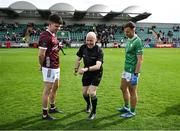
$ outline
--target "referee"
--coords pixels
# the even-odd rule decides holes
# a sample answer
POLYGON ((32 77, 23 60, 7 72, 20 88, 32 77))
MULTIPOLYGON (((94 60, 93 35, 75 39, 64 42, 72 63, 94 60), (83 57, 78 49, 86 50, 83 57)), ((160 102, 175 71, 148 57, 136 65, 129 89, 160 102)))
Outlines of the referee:
POLYGON ((76 55, 77 55, 76 61, 75 63, 74 74, 77 75, 77 73, 81 75, 83 75, 82 80, 82 87, 83 85, 82 91, 85 102, 86 100, 87 105, 86 112, 91 114, 87 117, 91 120, 95 119, 96 115, 97 98, 96 93, 97 88, 101 80, 103 72, 102 63, 103 65, 103 52, 99 46, 95 44, 97 39, 96 36, 97 35, 93 32, 89 32, 86 37, 86 44, 82 45, 79 49, 76 55), (84 68, 80 68, 80 64, 82 58, 84 63, 84 68))

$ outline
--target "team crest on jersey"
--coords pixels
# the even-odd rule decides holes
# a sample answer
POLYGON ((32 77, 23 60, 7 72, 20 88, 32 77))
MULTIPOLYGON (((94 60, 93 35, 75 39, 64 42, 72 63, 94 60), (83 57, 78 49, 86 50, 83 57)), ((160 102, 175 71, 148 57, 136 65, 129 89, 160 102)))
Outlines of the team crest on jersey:
POLYGON ((56 37, 52 37, 52 43, 54 44, 58 44, 58 41, 56 37))

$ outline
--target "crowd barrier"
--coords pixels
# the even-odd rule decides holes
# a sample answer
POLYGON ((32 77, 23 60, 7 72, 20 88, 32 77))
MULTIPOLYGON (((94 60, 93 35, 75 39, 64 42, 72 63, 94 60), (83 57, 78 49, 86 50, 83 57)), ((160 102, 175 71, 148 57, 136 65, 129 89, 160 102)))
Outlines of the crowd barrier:
MULTIPOLYGON (((32 48, 36 48, 38 47, 38 43, 23 43, 7 42, 0 42, 0 48, 26 48, 28 47, 32 48)), ((144 44, 144 48, 180 48, 180 43, 166 44, 161 44, 155 43, 157 44, 144 44)), ((127 45, 125 43, 111 42, 113 43, 108 43, 107 46, 107 48, 123 48, 127 45)), ((72 42, 69 47, 75 48, 79 48, 82 44, 85 44, 82 42, 72 42)), ((101 48, 101 43, 97 43, 97 46, 98 44, 101 48)), ((62 45, 62 47, 67 47, 64 45, 62 45)))
POLYGON ((144 47, 147 48, 180 48, 180 43, 175 43, 161 44, 158 43, 154 44, 145 44, 144 47))

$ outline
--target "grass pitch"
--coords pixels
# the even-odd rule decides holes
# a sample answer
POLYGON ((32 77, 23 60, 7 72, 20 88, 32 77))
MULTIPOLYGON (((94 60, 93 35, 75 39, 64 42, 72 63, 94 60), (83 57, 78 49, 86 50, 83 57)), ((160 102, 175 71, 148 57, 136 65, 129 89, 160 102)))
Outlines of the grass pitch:
POLYGON ((144 59, 141 73, 138 88, 139 101, 136 110, 138 115, 133 118, 125 119, 118 116, 120 115, 116 110, 117 108, 123 105, 122 95, 119 89, 120 79, 120 75, 123 69, 124 63, 124 49, 103 49, 104 53, 104 71, 103 78, 97 92, 98 99, 97 114, 97 118, 92 121, 87 120, 88 114, 83 111, 85 104, 81 92, 81 76, 74 76, 73 73, 74 64, 76 56, 75 56, 77 49, 64 49, 67 55, 65 56, 61 54, 61 84, 58 91, 56 104, 58 108, 60 108, 66 113, 62 114, 56 114, 52 115, 60 119, 53 121, 45 121, 41 120, 41 97, 43 88, 42 77, 38 64, 38 49, 0 49, 0 129, 11 130, 15 129, 18 130, 34 130, 32 129, 41 130, 57 130, 62 129, 69 130, 73 129, 80 130, 103 130, 108 129, 117 130, 155 130, 180 130, 180 49, 144 49, 144 59))

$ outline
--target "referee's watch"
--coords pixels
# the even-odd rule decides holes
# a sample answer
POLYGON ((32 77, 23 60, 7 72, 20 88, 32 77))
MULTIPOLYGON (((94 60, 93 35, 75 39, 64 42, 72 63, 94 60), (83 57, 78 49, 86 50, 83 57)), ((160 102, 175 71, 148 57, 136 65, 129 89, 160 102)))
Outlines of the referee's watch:
POLYGON ((88 67, 88 71, 90 71, 90 67, 88 67))

